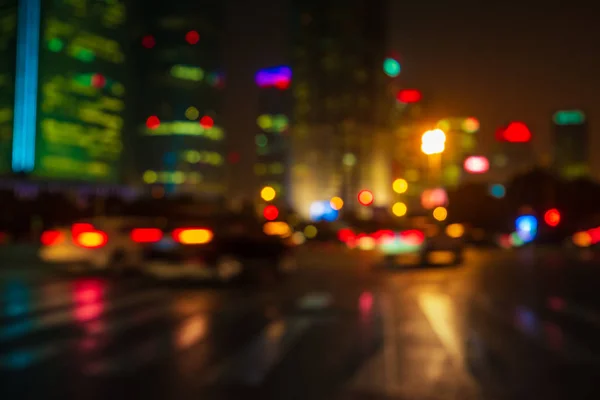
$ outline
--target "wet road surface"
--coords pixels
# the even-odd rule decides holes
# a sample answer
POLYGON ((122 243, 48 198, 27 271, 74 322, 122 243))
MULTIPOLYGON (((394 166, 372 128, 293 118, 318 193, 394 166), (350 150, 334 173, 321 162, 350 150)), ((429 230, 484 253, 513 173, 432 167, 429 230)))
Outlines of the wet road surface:
POLYGON ((301 270, 281 283, 264 276, 243 286, 225 288, 208 285, 163 284, 134 276, 120 279, 101 277, 66 277, 41 268, 17 263, 0 271, 0 399, 126 399, 462 399, 600 399, 596 383, 600 375, 600 315, 600 262, 575 260, 559 251, 524 249, 515 253, 496 250, 470 250, 462 267, 405 268, 393 271, 373 267, 374 255, 330 247, 300 253, 301 270))

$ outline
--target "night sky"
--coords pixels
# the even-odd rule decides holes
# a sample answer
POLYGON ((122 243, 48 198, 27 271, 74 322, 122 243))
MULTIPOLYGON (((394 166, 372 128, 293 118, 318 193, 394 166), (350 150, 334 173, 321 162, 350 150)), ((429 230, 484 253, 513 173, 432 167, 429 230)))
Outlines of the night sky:
MULTIPOLYGON (((433 1, 410 1, 390 0, 393 6, 390 14, 390 48, 402 54, 403 71, 401 77, 405 85, 421 89, 428 99, 429 113, 434 119, 452 116, 474 116, 480 119, 485 150, 498 126, 512 120, 521 120, 529 125, 533 133, 536 153, 539 158, 551 155, 552 138, 550 134, 552 112, 558 109, 577 108, 586 110, 592 135, 592 150, 600 149, 600 100, 600 54, 600 32, 591 3, 579 8, 576 2, 569 1, 570 8, 556 6, 553 2, 526 3, 509 0, 496 4, 481 1, 468 3, 433 1)), ((247 89, 247 96, 231 96, 228 101, 227 112, 237 116, 228 130, 233 133, 235 147, 253 148, 254 132, 242 133, 257 118, 251 101, 257 95, 252 83, 253 68, 285 62, 285 7, 280 0, 233 0, 229 3, 232 18, 228 38, 227 62, 232 66, 229 81, 247 89), (255 6, 263 10, 255 20, 248 18, 255 6)), ((240 168, 251 168, 252 163, 250 151, 247 156, 240 168)), ((600 170, 600 157, 592 164, 597 177, 600 170)))
MULTIPOLYGON (((479 2, 480 6, 438 5, 434 2, 415 2, 393 1, 394 7, 390 20, 392 43, 404 56, 403 77, 407 84, 420 88, 431 97, 431 111, 434 116, 471 115, 478 117, 482 124, 481 135, 490 139, 498 126, 511 120, 521 120, 529 125, 533 133, 538 157, 551 153, 552 139, 550 134, 552 112, 558 109, 578 108, 586 110, 591 126, 593 149, 599 149, 600 105, 598 94, 600 90, 600 56, 598 50, 600 30, 590 8, 577 8, 575 2, 568 2, 573 8, 553 7, 552 2, 538 2, 538 6, 510 0, 501 2, 479 2)), ((600 171, 600 158, 593 164, 596 172, 600 171)))

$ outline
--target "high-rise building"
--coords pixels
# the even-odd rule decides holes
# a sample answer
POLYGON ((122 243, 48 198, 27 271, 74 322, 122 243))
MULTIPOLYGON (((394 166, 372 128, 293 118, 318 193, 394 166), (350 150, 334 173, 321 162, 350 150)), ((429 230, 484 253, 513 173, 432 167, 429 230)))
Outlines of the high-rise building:
POLYGON ((290 107, 289 88, 291 84, 291 78, 292 72, 290 66, 277 66, 260 70, 256 76, 256 82, 259 87, 259 97, 258 106, 259 114, 256 121, 258 132, 255 137, 257 156, 257 162, 254 166, 254 172, 261 187, 268 186, 273 187, 277 193, 277 199, 284 201, 288 200, 291 188, 289 183, 290 161, 289 119, 290 107))
POLYGON ((14 97, 16 62, 15 63, 16 51, 17 11, 17 0, 12 0, 8 1, 2 0, 0 3, 0 175, 8 174, 11 170, 14 97))
POLYGON ((64 181, 107 182, 118 183, 122 178, 120 165, 123 148, 125 73, 124 27, 126 16, 124 1, 99 2, 88 0, 75 2, 64 0, 49 2, 38 0, 13 0, 0 4, 0 45, 2 53, 0 62, 0 171, 5 172, 24 173, 31 177, 64 181))
POLYGON ((554 168, 559 175, 567 179, 571 179, 588 175, 589 173, 589 136, 587 120, 584 112, 580 110, 562 110, 556 112, 553 116, 554 157, 554 168))
POLYGON ((357 205, 357 194, 362 189, 374 190, 373 175, 385 183, 386 189, 375 194, 375 205, 382 204, 391 188, 392 176, 386 177, 391 167, 391 158, 380 152, 380 158, 386 156, 389 162, 373 163, 373 149, 382 145, 390 131, 390 110, 394 105, 395 94, 390 92, 388 85, 390 77, 384 73, 384 62, 388 53, 385 10, 385 0, 361 0, 320 2, 315 0, 293 0, 293 28, 291 53, 293 73, 292 88, 294 103, 292 119, 292 151, 293 166, 291 179, 293 188, 292 204, 302 214, 307 215, 311 202, 327 200, 334 196, 342 196, 347 209, 357 205), (380 173, 372 172, 382 169, 380 173))
POLYGON ((495 136, 496 140, 491 150, 490 163, 490 180, 494 183, 501 183, 509 181, 516 175, 527 172, 533 168, 537 162, 534 156, 533 146, 531 141, 532 135, 528 127, 525 123, 519 121, 515 121, 497 129, 495 136))
POLYGON ((137 131, 135 162, 138 182, 161 187, 168 193, 184 193, 202 197, 217 198, 225 193, 225 155, 223 122, 221 112, 221 103, 224 81, 221 53, 221 35, 224 24, 223 5, 215 1, 201 1, 186 4, 160 1, 152 6, 147 2, 142 2, 137 6, 145 9, 138 21, 135 32, 134 61, 138 67, 134 118, 137 122, 137 131))

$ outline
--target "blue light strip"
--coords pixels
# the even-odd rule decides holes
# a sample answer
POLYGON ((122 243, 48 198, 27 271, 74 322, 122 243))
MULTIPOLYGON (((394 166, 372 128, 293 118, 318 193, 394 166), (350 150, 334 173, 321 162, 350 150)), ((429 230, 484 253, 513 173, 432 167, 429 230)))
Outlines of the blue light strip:
POLYGON ((20 0, 18 14, 17 46, 14 113, 13 132, 12 169, 16 172, 32 172, 35 164, 35 149, 37 118, 37 102, 40 34, 41 16, 41 0, 20 0))

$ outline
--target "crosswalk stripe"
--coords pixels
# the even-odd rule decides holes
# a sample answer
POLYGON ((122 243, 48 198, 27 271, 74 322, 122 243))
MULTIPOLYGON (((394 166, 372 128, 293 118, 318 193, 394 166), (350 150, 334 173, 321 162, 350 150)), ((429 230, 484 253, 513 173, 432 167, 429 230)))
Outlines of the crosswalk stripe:
POLYGON ((205 384, 228 383, 234 383, 252 386, 260 385, 269 373, 286 355, 298 341, 301 337, 312 325, 312 321, 307 318, 288 318, 272 322, 265 327, 250 343, 220 365, 204 379, 205 384))
POLYGON ((165 292, 156 290, 145 292, 137 293, 106 304, 101 301, 84 304, 75 309, 60 310, 20 321, 0 328, 0 344, 5 343, 23 336, 50 329, 73 322, 74 317, 74 312, 80 314, 84 320, 87 312, 91 320, 111 312, 127 307, 149 302, 165 296, 165 292))

